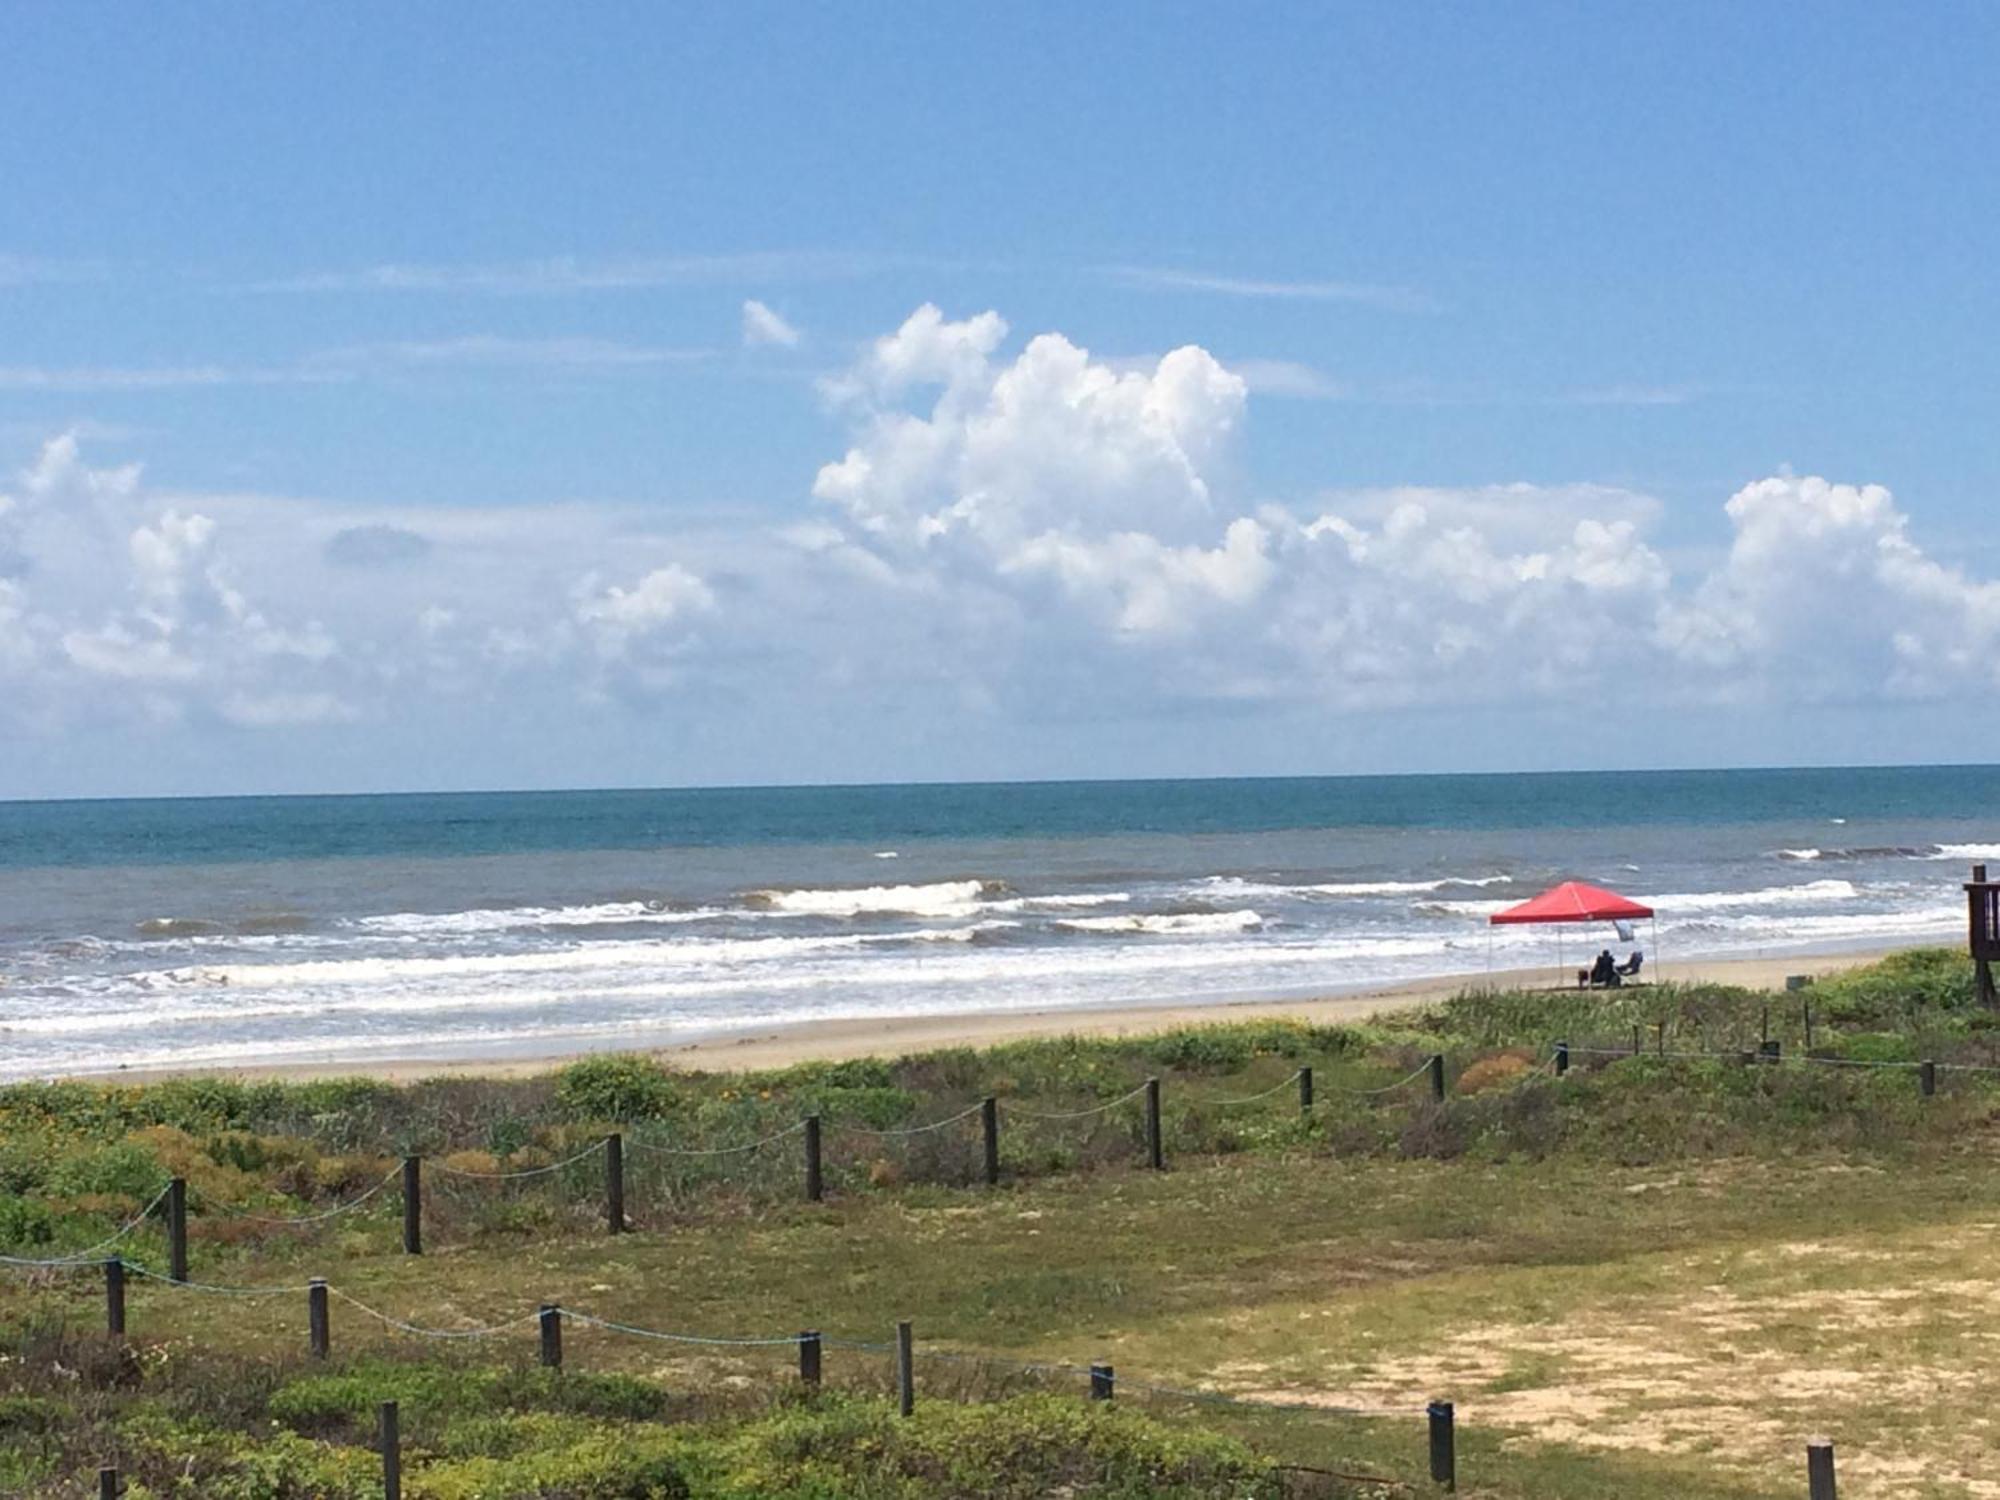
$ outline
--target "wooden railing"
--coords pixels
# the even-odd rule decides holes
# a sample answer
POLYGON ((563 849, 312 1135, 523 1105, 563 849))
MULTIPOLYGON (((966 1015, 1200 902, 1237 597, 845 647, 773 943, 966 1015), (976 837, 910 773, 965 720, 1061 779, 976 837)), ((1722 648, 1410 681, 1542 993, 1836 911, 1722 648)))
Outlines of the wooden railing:
POLYGON ((1973 880, 1966 885, 1969 907, 1969 946, 1972 957, 1989 961, 2000 960, 2000 883, 1986 880, 1987 866, 1979 865, 1973 868, 1973 880))

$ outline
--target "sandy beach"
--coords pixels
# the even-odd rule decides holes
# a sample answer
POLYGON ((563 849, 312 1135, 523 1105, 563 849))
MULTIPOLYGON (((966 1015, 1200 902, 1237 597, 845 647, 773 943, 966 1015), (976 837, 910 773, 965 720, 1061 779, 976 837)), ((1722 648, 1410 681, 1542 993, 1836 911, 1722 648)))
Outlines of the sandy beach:
MULTIPOLYGON (((892 1056, 956 1046, 978 1047, 1016 1040, 1074 1035, 1123 1036, 1193 1025, 1281 1018, 1326 1023, 1353 1021, 1452 995, 1475 984, 1508 989, 1545 989, 1556 983, 1557 970, 1548 966, 1475 975, 1445 975, 1360 992, 1305 999, 1236 1002, 1192 1001, 1101 1007, 823 1021, 703 1037, 678 1044, 640 1049, 666 1063, 707 1071, 753 1070, 866 1056, 892 1056)), ((363 1076, 398 1082, 441 1076, 521 1077, 549 1070, 588 1054, 574 1053, 474 1059, 397 1058, 289 1065, 134 1069, 78 1074, 83 1078, 135 1082, 181 1075, 290 1080, 363 1076)), ((1706 960, 1672 964, 1665 973, 1670 981, 1727 983, 1755 989, 1783 990, 1788 975, 1820 976, 1879 960, 1895 948, 1825 954, 1706 960)))

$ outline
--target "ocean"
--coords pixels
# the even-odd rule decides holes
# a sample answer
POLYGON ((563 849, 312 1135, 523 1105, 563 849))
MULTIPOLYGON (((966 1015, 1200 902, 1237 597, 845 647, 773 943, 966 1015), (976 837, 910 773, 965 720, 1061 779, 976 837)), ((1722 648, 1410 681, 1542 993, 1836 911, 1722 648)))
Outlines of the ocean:
MULTIPOLYGON (((1550 929, 1488 927, 1486 916, 1563 878, 1591 879, 1658 907, 1657 936, 1640 929, 1649 960, 1820 951, 1962 937, 1965 865, 2000 856, 2000 767, 1926 767, 0 803, 0 1078, 133 1067, 462 1059, 664 1044, 804 1021, 1343 993, 1410 978, 1557 962, 1550 929)), ((1567 955, 1608 943, 1625 952, 1608 927, 1568 935, 1567 955)))

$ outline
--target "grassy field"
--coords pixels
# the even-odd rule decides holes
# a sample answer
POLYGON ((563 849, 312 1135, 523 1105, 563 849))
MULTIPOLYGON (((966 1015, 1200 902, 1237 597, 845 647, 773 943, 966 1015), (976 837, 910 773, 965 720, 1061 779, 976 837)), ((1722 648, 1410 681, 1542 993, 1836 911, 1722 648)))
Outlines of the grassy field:
MULTIPOLYGON (((1913 1069, 1609 1054, 1634 1024, 1668 1054, 1805 1042, 1800 998, 1667 988, 1603 997, 1468 995, 1387 1028, 1231 1027, 1134 1042, 1046 1043, 753 1077, 682 1077, 631 1059, 584 1064, 548 1080, 410 1086, 167 1084, 136 1091, 37 1086, 0 1091, 0 1250, 48 1259, 102 1240, 173 1171, 191 1182, 194 1279, 231 1288, 334 1282, 332 1361, 308 1359, 304 1291, 249 1298, 133 1282, 126 1346, 105 1339, 97 1269, 19 1267, 0 1277, 0 1492, 92 1495, 97 1463, 119 1461, 139 1494, 264 1498, 379 1494, 367 1436, 378 1399, 402 1401, 412 1497, 1386 1495, 1427 1489, 1422 1406, 1432 1396, 1457 1403, 1461 1493, 1506 1497, 1788 1496, 1802 1493, 1805 1437, 1833 1437, 1846 1496, 1988 1496, 1995 1435, 1984 1397, 2000 1285, 2000 1167, 1990 1019, 1973 1008, 1961 959, 1912 955, 1812 991, 1815 1050, 1857 1062, 1943 1061, 1937 1095, 1921 1096, 1913 1069), (709 1157, 630 1156, 629 1235, 604 1233, 601 1155, 556 1165, 619 1125, 633 1142, 709 1151, 784 1129, 809 1109, 828 1121, 829 1200, 801 1202, 796 1134, 755 1152, 709 1157), (543 1301, 637 1328, 726 1336, 828 1335, 824 1394, 800 1395, 793 1347, 665 1343, 570 1320, 561 1375, 536 1370, 532 1310, 543 1301), (425 1256, 400 1253, 395 1187, 314 1226, 258 1222, 337 1209, 388 1174, 403 1149, 429 1160, 425 1256), (1005 1182, 979 1187, 977 1117, 923 1135, 854 1135, 948 1118, 989 1092, 1002 1099, 1005 1182), (1136 1100, 1083 1116, 1152 1074, 1163 1078, 1169 1171, 1146 1171, 1136 1100), (904 1317, 917 1328, 919 1413, 895 1418, 885 1346, 904 1317), (1451 1097, 1399 1083, 1433 1050, 1450 1058, 1451 1097), (377 1321, 357 1305, 435 1331, 510 1325, 483 1339, 424 1340, 377 1321), (1081 1364, 1115 1364, 1119 1400, 1090 1406, 1081 1364), (1570 1075, 1552 1078, 1545 1044, 1560 1035, 1579 1043, 1570 1075), (1319 1098, 1305 1117, 1290 1078, 1312 1065, 1319 1098)), ((165 1258, 151 1223, 120 1246, 148 1268, 165 1258)))

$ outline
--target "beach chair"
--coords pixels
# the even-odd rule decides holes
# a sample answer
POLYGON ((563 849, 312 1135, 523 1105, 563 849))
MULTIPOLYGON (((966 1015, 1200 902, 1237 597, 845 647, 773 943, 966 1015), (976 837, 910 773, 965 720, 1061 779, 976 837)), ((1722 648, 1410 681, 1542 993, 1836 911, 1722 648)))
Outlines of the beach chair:
POLYGON ((1635 978, 1640 972, 1643 962, 1643 953, 1635 950, 1627 962, 1616 966, 1615 973, 1624 978, 1635 978))

